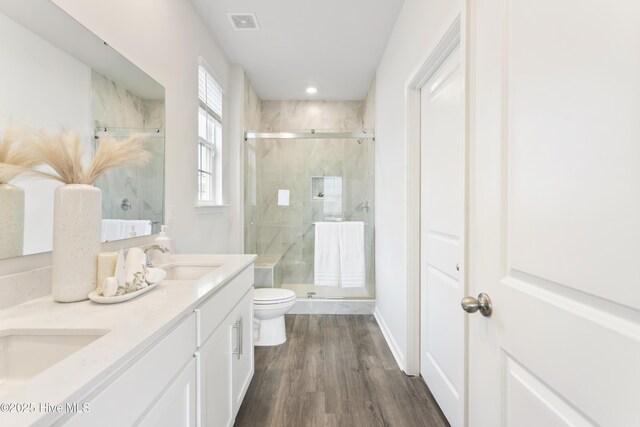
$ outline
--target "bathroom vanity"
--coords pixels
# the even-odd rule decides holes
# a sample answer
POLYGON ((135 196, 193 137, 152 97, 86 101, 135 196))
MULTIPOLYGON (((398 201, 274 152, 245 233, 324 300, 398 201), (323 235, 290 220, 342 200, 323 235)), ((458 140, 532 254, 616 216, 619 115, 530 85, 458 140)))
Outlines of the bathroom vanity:
POLYGON ((0 411, 0 426, 46 426, 53 425, 76 426, 232 426, 253 374, 253 339, 252 335, 254 255, 173 255, 170 262, 160 266, 168 270, 168 276, 157 288, 141 297, 121 304, 101 305, 88 301, 69 304, 54 303, 49 295, 0 311, 0 395, 0 401, 14 412, 0 411), (11 357, 6 342, 11 342, 11 349, 22 351, 20 358, 11 357))

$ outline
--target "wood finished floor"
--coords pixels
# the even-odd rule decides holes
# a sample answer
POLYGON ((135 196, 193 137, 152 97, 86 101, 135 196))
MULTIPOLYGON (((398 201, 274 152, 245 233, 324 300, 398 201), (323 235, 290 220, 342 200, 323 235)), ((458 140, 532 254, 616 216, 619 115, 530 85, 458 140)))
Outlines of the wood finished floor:
POLYGON ((286 322, 288 342, 278 347, 255 347, 255 374, 237 417, 235 426, 259 427, 372 426, 449 426, 447 422, 421 378, 407 376, 399 369, 373 316, 367 315, 287 315, 286 322))

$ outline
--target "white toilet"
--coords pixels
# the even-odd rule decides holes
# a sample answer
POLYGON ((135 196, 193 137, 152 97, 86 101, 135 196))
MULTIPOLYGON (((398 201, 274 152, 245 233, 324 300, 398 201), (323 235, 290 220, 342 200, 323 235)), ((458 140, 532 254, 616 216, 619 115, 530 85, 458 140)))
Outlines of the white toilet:
POLYGON ((296 296, 294 292, 290 290, 279 288, 258 288, 254 290, 254 318, 256 326, 254 333, 254 346, 273 346, 283 344, 286 340, 286 336, 284 315, 290 311, 295 304, 296 296))

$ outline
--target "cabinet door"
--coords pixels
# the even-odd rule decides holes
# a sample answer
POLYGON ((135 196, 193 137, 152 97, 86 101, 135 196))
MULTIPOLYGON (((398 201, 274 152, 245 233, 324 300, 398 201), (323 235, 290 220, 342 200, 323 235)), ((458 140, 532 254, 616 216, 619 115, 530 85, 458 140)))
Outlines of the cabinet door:
POLYGON ((239 336, 235 337, 240 345, 236 348, 238 354, 234 354, 233 361, 233 367, 234 385, 233 389, 234 403, 234 415, 237 414, 250 383, 254 372, 253 324, 253 287, 245 295, 234 311, 238 327, 239 336))
POLYGON ((173 427, 177 426, 186 427, 195 427, 196 423, 196 364, 195 359, 192 359, 175 380, 170 383, 168 387, 161 395, 159 399, 151 409, 142 419, 138 425, 140 427, 173 427))
POLYGON ((200 421, 197 425, 205 427, 216 427, 231 426, 234 419, 233 411, 232 368, 232 350, 235 346, 235 333, 233 332, 235 319, 233 312, 223 320, 219 326, 207 340, 196 355, 198 370, 198 395, 200 421))
POLYGON ((90 396, 82 400, 90 404, 90 411, 83 413, 68 414, 69 418, 64 420, 65 427, 83 427, 87 426, 96 427, 130 426, 147 414, 155 405, 163 391, 167 389, 188 362, 193 359, 193 353, 196 348, 196 323, 195 316, 191 315, 174 329, 150 348, 141 351, 136 360, 128 369, 109 380, 106 386, 100 386, 95 395, 90 396))

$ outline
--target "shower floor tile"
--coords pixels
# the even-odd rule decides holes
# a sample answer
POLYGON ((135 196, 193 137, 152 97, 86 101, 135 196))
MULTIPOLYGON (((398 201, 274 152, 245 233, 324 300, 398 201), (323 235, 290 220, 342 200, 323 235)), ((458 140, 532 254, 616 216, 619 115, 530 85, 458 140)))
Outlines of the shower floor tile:
POLYGON ((282 284, 280 287, 294 291, 298 298, 307 298, 309 292, 315 292, 314 298, 336 298, 363 299, 372 298, 373 296, 369 294, 366 288, 343 288, 327 286, 318 286, 311 284, 282 284))

